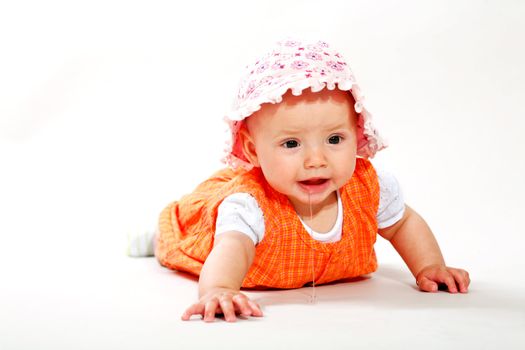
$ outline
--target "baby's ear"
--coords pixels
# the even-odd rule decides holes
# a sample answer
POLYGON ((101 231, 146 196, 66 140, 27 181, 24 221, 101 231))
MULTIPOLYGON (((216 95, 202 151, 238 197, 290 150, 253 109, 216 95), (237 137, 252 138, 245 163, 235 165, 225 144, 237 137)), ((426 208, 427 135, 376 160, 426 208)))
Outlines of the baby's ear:
POLYGON ((245 124, 244 124, 239 131, 239 136, 241 140, 242 148, 244 154, 247 159, 255 168, 260 166, 257 155, 255 145, 253 138, 250 134, 245 124))
POLYGON ((356 133, 357 139, 357 150, 359 150, 364 147, 368 144, 368 140, 365 135, 364 132, 364 127, 363 127, 359 125, 358 124, 356 133))

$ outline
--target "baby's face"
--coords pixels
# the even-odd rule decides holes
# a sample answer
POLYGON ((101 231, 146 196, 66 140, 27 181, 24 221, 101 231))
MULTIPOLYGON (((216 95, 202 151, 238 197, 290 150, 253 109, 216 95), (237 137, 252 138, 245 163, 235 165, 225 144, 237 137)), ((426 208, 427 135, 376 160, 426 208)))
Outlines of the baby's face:
POLYGON ((316 93, 305 90, 301 96, 293 96, 290 92, 283 96, 283 101, 278 104, 267 104, 259 111, 247 119, 247 132, 244 132, 244 152, 252 164, 261 168, 266 179, 271 186, 288 197, 297 211, 307 210, 310 201, 316 208, 334 200, 336 190, 344 185, 351 177, 355 168, 357 142, 356 138, 357 118, 349 93, 338 90, 330 91, 326 89, 316 93))

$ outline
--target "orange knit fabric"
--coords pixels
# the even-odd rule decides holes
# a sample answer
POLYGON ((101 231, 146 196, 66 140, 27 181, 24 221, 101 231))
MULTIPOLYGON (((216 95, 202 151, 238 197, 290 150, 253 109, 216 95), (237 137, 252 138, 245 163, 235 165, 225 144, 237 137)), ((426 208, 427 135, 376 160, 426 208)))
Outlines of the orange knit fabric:
POLYGON ((368 160, 358 158, 353 176, 340 190, 343 209, 343 227, 341 240, 333 243, 324 243, 314 240, 304 228, 287 197, 272 189, 265 180, 260 169, 256 168, 250 171, 225 169, 218 172, 197 187, 196 191, 167 206, 160 215, 156 256, 161 264, 169 268, 199 275, 204 262, 213 247, 214 233, 218 207, 224 198, 231 194, 241 192, 250 193, 257 201, 264 214, 265 232, 263 240, 257 245, 255 258, 241 287, 250 288, 298 288, 312 282, 312 268, 314 269, 315 283, 320 284, 370 273, 376 270, 377 262, 373 246, 376 240, 377 230, 376 216, 379 203, 379 187, 375 170, 368 160))

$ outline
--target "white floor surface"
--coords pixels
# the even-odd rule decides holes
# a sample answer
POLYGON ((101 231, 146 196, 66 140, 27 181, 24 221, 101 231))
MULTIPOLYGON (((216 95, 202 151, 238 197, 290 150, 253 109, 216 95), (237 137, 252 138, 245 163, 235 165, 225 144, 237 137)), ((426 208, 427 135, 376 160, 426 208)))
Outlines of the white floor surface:
POLYGON ((0 303, 1 349, 245 349, 294 349, 298 348, 363 349, 522 349, 525 345, 525 287, 498 283, 487 278, 476 277, 469 294, 453 295, 443 292, 435 294, 423 293, 416 290, 412 278, 402 265, 386 264, 368 278, 331 285, 315 287, 317 302, 310 304, 311 288, 281 291, 247 292, 264 310, 264 318, 239 319, 234 325, 218 319, 212 324, 203 323, 198 316, 187 322, 180 321, 180 315, 196 296, 197 283, 195 278, 161 268, 154 258, 130 258, 115 255, 111 264, 94 264, 91 271, 70 269, 65 275, 55 272, 32 270, 21 275, 16 288, 2 288, 0 303))

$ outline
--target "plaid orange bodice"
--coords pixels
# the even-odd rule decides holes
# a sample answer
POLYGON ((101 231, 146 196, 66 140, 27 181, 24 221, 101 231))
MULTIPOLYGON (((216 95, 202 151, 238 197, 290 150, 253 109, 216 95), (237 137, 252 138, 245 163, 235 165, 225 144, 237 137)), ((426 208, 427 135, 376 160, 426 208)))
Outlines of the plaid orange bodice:
POLYGON ((305 229, 287 197, 272 189, 265 180, 260 169, 256 168, 250 171, 225 169, 218 172, 197 187, 194 192, 167 206, 160 215, 156 256, 162 265, 172 269, 189 272, 198 275, 213 246, 214 234, 218 207, 224 198, 234 193, 242 192, 251 194, 257 201, 264 215, 265 225, 264 239, 256 246, 256 255, 241 287, 248 288, 299 288, 311 282, 314 273, 316 284, 320 284, 370 273, 376 270, 377 262, 373 246, 376 240, 377 230, 377 211, 379 203, 379 187, 376 173, 370 162, 364 159, 358 158, 353 176, 340 190, 343 209, 343 225, 341 241, 331 243, 325 243, 314 240, 305 229))

